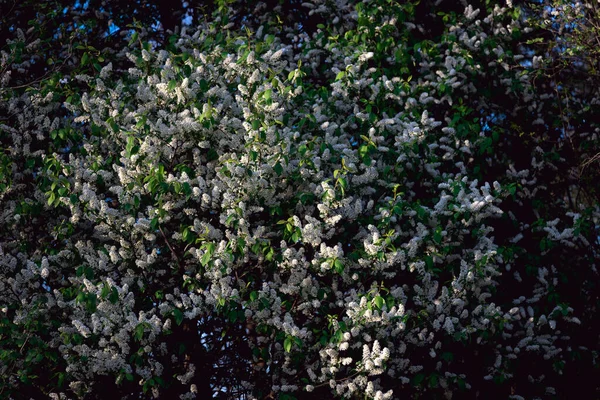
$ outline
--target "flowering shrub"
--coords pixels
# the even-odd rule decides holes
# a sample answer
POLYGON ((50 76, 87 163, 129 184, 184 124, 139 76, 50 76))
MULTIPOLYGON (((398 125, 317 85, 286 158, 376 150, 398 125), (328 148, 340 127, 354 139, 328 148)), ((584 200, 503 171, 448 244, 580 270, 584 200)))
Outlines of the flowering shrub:
MULTIPOLYGON (((3 76, 0 169, 0 364, 2 397, 103 398, 110 392, 125 398, 371 398, 565 398, 570 385, 564 378, 578 376, 591 392, 595 383, 582 379, 597 371, 597 334, 592 329, 597 310, 597 202, 593 197, 572 201, 578 188, 567 179, 597 144, 598 129, 590 120, 563 113, 555 124, 552 110, 564 103, 550 91, 536 48, 525 44, 543 30, 522 8, 491 2, 456 12, 442 4, 424 12, 421 4, 366 0, 304 3, 306 10, 328 22, 310 36, 298 26, 281 25, 271 13, 243 32, 228 22, 236 6, 221 6, 211 19, 194 29, 183 29, 164 49, 135 32, 121 54, 130 61, 124 70, 107 61, 96 68, 82 58, 80 71, 21 92, 10 88, 8 72, 3 76)), ((598 97, 582 100, 574 88, 566 100, 595 109, 598 97)), ((2 53, 5 66, 18 45, 2 53)))

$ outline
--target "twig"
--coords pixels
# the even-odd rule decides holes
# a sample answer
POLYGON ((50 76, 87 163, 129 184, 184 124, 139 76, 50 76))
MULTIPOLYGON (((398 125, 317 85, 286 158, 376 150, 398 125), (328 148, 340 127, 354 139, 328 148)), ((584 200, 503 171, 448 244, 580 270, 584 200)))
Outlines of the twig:
POLYGON ((158 228, 162 235, 167 245, 170 250, 172 255, 178 266, 180 271, 182 271, 183 270, 180 262, 175 251, 171 245, 167 237, 162 229, 162 227, 158 226, 158 228))

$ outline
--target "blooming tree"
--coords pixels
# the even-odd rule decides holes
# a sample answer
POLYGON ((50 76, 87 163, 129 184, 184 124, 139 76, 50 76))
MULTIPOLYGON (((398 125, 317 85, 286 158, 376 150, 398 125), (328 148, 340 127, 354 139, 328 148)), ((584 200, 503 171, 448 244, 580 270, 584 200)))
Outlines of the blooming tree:
MULTIPOLYGON (((565 398, 574 379, 593 394, 599 334, 592 329, 597 311, 597 198, 572 178, 598 149, 598 127, 591 117, 598 106, 598 92, 559 82, 547 71, 556 59, 540 43, 558 37, 536 17, 536 10, 492 1, 457 6, 452 2, 314 1, 301 4, 307 13, 323 20, 314 33, 280 19, 260 2, 243 30, 235 23, 236 3, 222 2, 200 26, 181 30, 165 47, 145 38, 144 31, 130 31, 128 44, 96 67, 85 47, 71 74, 49 78, 24 90, 10 86, 15 52, 35 52, 35 44, 18 35, 2 55, 0 142, 0 394, 9 398, 106 398, 108 393, 127 398, 297 399, 302 398, 565 398)), ((572 13, 572 22, 589 9, 582 5, 572 13)))

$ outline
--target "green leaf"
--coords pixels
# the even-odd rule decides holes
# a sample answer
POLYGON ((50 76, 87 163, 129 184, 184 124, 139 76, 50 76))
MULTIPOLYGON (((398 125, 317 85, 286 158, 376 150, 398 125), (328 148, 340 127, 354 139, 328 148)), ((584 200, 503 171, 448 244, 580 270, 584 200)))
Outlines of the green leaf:
POLYGON ((438 376, 435 374, 431 374, 429 378, 429 387, 434 388, 438 386, 438 376))
POLYGON ((369 146, 365 145, 361 145, 359 148, 358 152, 361 158, 363 158, 368 155, 369 151, 369 146))
POLYGON ((284 348, 285 352, 289 353, 291 350, 293 342, 291 337, 286 337, 286 339, 284 341, 284 348))
POLYGON ((271 89, 267 89, 263 94, 263 98, 267 101, 271 100, 272 98, 272 91, 271 89))
POLYGON ((138 342, 142 339, 144 334, 145 328, 143 323, 141 323, 137 325, 134 331, 134 337, 138 342))
POLYGON ((200 87, 203 92, 206 92, 209 88, 208 82, 206 80, 202 79, 201 79, 199 83, 200 87))
POLYGON ((453 353, 449 352, 444 352, 443 354, 442 352, 441 358, 447 362, 449 362, 453 361, 454 358, 453 353))
POLYGON ((115 133, 119 133, 120 132, 120 128, 119 127, 115 122, 113 118, 109 118, 107 121, 107 122, 111 128, 115 133))
POLYGON ((380 309, 382 309, 383 305, 384 305, 385 301, 382 296, 377 296, 374 298, 374 302, 376 306, 380 309))
POLYGON ((274 256, 274 250, 273 248, 269 248, 268 252, 265 255, 265 259, 268 261, 272 261, 274 256))
POLYGON ((134 32, 131 37, 129 44, 131 45, 137 41, 139 36, 138 32, 134 32))
POLYGON ((201 263, 204 267, 205 266, 209 263, 215 250, 216 246, 215 244, 211 242, 207 242, 204 246, 205 252, 201 259, 201 263))
POLYGON ((111 292, 109 296, 109 301, 113 304, 117 303, 119 299, 119 295, 117 290, 114 286, 111 288, 111 292))
POLYGON ((281 175, 283 171, 283 167, 282 167, 281 163, 277 162, 273 168, 277 175, 281 175))
POLYGON ((418 386, 422 383, 425 378, 425 374, 421 373, 415 375, 413 379, 413 384, 414 386, 418 386))
POLYGON ((137 154, 139 150, 139 146, 136 145, 137 141, 137 139, 133 136, 129 136, 127 139, 126 152, 128 157, 137 154))
POLYGON ((97 307, 97 299, 96 294, 92 293, 88 293, 86 300, 86 308, 88 312, 92 313, 96 311, 97 307))
POLYGON ((339 274, 343 273, 344 269, 344 265, 342 261, 340 259, 336 259, 334 262, 334 270, 339 274))
POLYGON ((234 323, 236 322, 238 315, 236 311, 234 310, 230 310, 228 314, 228 318, 229 322, 234 323))
POLYGON ((100 295, 102 299, 105 299, 110 293, 110 289, 109 285, 105 283, 102 288, 101 293, 100 295))
POLYGON ((58 380, 57 385, 58 387, 62 387, 65 379, 66 378, 66 374, 62 372, 58 373, 58 380))
POLYGON ((189 227, 187 227, 183 230, 182 235, 183 240, 189 243, 191 243, 193 240, 193 234, 189 227))
POLYGON ((342 79, 346 76, 346 72, 344 71, 340 71, 336 76, 335 81, 338 81, 342 79))
POLYGON ((176 87, 177 86, 177 82, 174 80, 170 80, 168 84, 168 90, 174 90, 176 87))
POLYGON ((206 253, 202 256, 201 261, 202 266, 206 266, 210 261, 212 256, 210 253, 206 252, 204 252, 206 253))
POLYGON ((179 326, 183 322, 184 316, 183 312, 177 308, 173 310, 173 317, 175 321, 175 323, 179 326))

